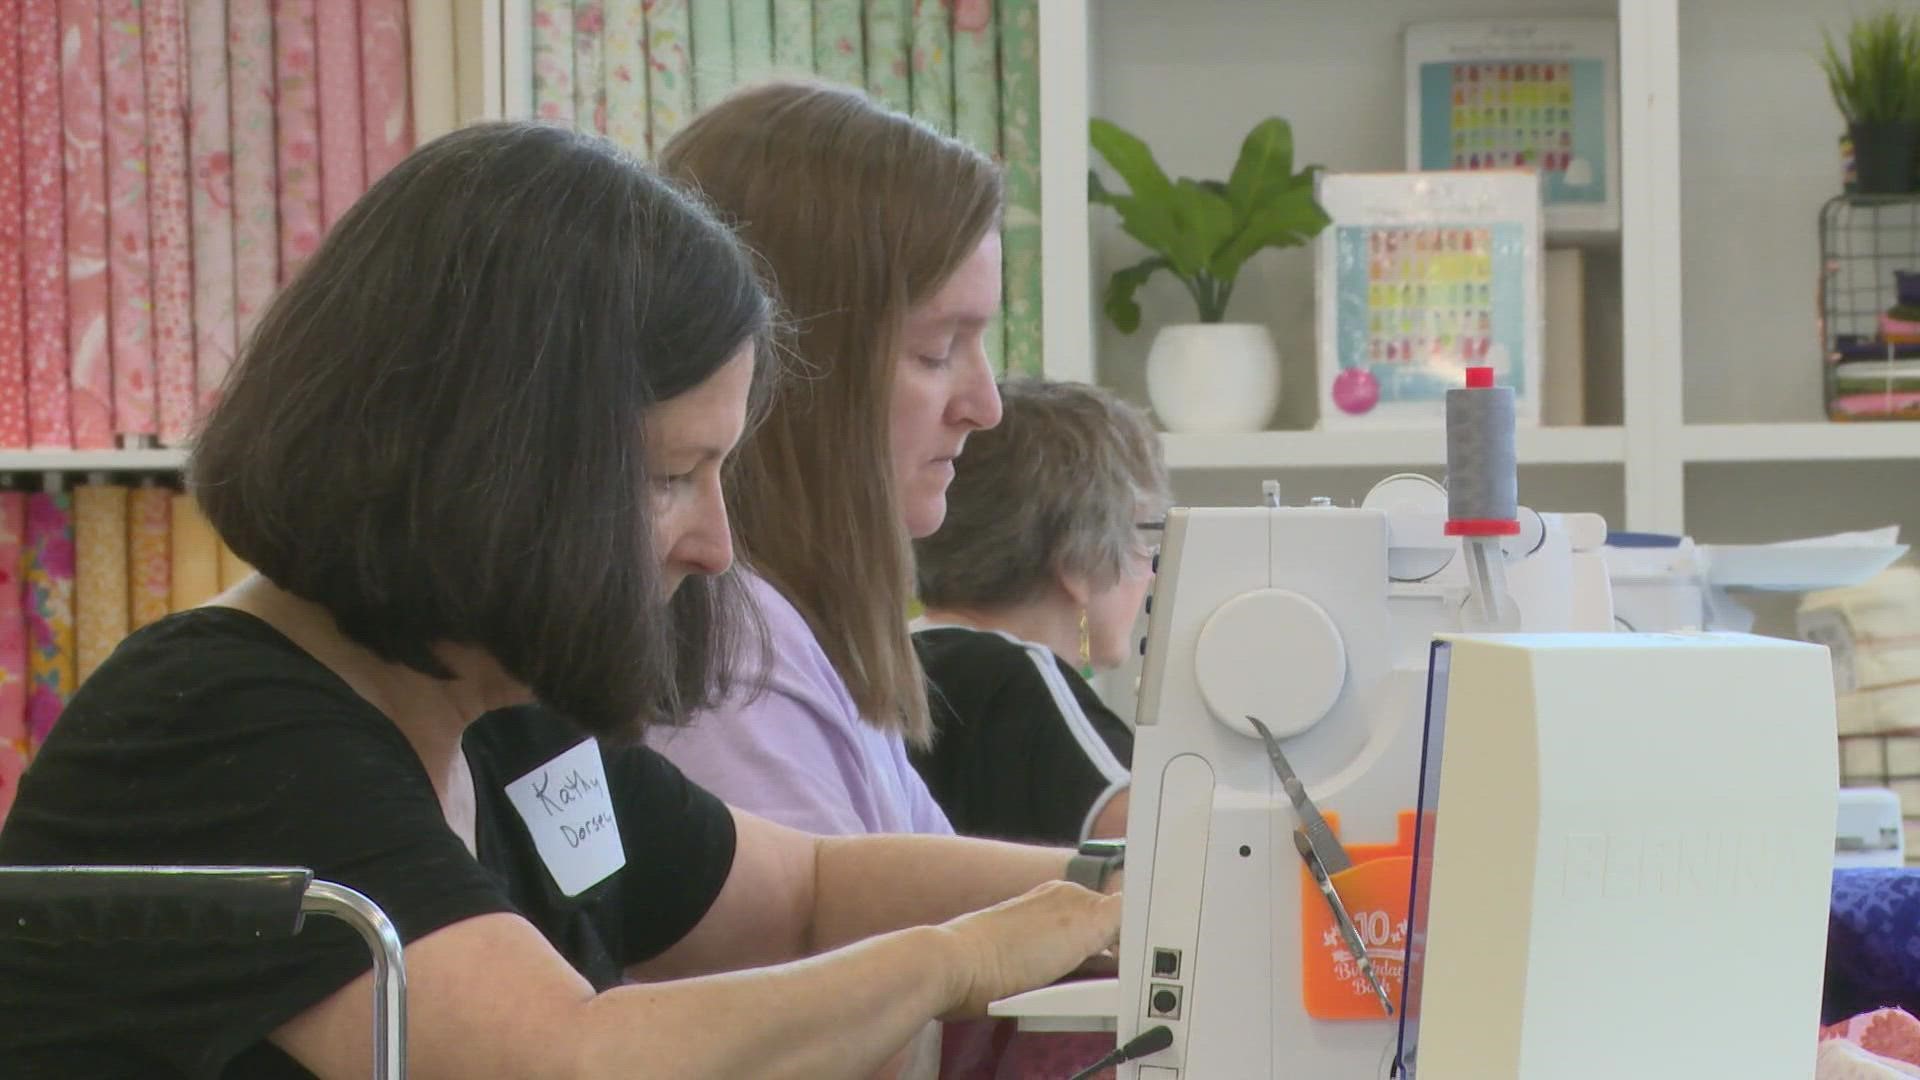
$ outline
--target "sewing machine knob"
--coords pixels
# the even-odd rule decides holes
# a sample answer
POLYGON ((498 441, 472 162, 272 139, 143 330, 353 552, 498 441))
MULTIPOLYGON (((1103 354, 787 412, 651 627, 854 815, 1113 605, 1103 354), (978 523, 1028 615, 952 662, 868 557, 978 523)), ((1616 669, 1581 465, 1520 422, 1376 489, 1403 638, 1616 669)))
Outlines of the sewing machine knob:
POLYGON ((1278 738, 1286 738, 1308 730, 1330 712, 1343 689, 1346 671, 1346 649, 1338 628, 1320 604, 1301 594, 1286 589, 1263 589, 1236 596, 1216 609, 1203 625, 1195 647, 1194 672, 1202 698, 1215 719, 1252 739, 1258 736, 1244 718, 1250 714, 1260 716, 1278 738))
POLYGON ((1547 531, 1545 521, 1539 513, 1527 507, 1520 507, 1518 517, 1522 530, 1518 533, 1501 539, 1502 552, 1508 561, 1512 562, 1529 557, 1544 545, 1547 531))

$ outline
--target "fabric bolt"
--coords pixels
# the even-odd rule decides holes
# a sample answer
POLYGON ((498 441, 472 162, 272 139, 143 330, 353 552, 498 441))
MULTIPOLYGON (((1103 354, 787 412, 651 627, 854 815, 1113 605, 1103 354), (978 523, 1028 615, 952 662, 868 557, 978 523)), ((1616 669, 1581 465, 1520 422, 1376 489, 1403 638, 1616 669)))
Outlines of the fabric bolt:
POLYGON ((101 6, 98 0, 60 0, 61 118, 65 149, 64 164, 70 445, 84 450, 113 447, 112 411, 107 157, 104 100, 105 84, 101 35, 101 6))
POLYGON ((116 408, 123 408, 120 430, 126 434, 157 435, 165 445, 184 445, 193 430, 196 408, 193 246, 189 161, 185 15, 181 0, 143 0, 145 67, 147 77, 150 177, 149 193, 154 291, 153 369, 144 388, 137 381, 117 380, 116 408))
POLYGON ((235 313, 233 160, 227 48, 227 5, 225 0, 188 0, 187 27, 189 88, 188 123, 191 246, 189 275, 193 285, 192 320, 194 331, 194 414, 196 418, 211 407, 236 351, 235 313))
POLYGON ((51 3, 25 3, 20 17, 22 228, 22 272, 25 294, 26 425, 28 446, 38 450, 71 446, 67 339, 68 335, 63 150, 61 33, 57 10, 51 3))
MULTIPOLYGON (((233 242, 236 345, 243 345, 281 280, 280 213, 278 204, 274 25, 270 0, 228 0, 228 44, 234 233, 233 242)), ((210 391, 203 377, 200 388, 204 399, 210 391)))

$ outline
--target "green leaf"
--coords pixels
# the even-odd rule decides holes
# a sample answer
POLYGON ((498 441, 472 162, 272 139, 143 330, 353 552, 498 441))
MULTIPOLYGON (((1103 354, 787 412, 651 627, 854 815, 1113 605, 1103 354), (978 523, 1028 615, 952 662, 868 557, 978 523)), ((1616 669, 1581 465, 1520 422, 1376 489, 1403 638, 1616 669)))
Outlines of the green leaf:
POLYGON ((1144 142, 1111 122, 1095 118, 1089 123, 1092 146, 1127 184, 1133 196, 1147 201, 1164 203, 1171 198, 1172 186, 1144 142))
POLYGON ((1890 10, 1855 20, 1848 30, 1844 57, 1830 33, 1822 30, 1823 48, 1818 60, 1838 109, 1851 124, 1874 124, 1920 121, 1920 15, 1904 16, 1890 10))
POLYGON ((1180 178, 1173 190, 1175 242, 1171 250, 1163 249, 1172 259, 1174 269, 1183 276, 1192 277, 1204 269, 1211 254, 1235 235, 1235 213, 1226 198, 1191 179, 1180 178))
POLYGON ((1216 250, 1208 263, 1208 273, 1222 281, 1232 282, 1246 260, 1261 249, 1268 247, 1290 247, 1304 244, 1328 225, 1331 219, 1319 205, 1309 185, 1291 184, 1284 192, 1257 211, 1232 239, 1216 250))
POLYGON ((1120 214, 1123 230, 1152 251, 1170 255, 1178 245, 1181 231, 1172 206, 1167 203, 1151 203, 1135 197, 1113 196, 1110 203, 1120 214))
POLYGON ((1243 223, 1270 198, 1284 189, 1292 179, 1293 141, 1290 125, 1280 118, 1268 118, 1254 127, 1245 138, 1227 186, 1229 200, 1243 223))
POLYGON ((1103 301, 1104 310, 1114 325, 1124 333, 1131 334, 1138 328, 1141 314, 1139 305, 1134 299, 1135 292, 1157 271, 1170 268, 1170 261, 1163 256, 1154 256, 1114 273, 1109 282, 1103 301))

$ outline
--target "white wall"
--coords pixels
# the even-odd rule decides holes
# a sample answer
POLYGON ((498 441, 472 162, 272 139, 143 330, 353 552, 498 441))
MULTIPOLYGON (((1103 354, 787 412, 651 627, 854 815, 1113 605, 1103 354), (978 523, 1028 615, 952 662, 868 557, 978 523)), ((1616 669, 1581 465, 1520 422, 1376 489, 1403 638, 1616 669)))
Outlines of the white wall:
POLYGON ((1683 272, 1686 419, 1690 422, 1814 421, 1823 417, 1815 292, 1819 264, 1817 218, 1822 203, 1841 189, 1837 140, 1845 128, 1816 62, 1824 25, 1842 39, 1854 11, 1878 10, 1885 5, 1829 0, 1685 0, 1680 4, 1683 272))

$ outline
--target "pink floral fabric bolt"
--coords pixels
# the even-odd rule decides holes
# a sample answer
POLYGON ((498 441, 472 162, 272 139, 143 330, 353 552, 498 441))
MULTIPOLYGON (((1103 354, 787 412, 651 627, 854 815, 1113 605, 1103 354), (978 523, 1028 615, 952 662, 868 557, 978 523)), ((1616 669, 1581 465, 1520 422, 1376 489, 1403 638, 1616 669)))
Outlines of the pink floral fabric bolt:
POLYGON ((19 491, 0 491, 0 746, 24 755, 29 749, 29 730, 27 722, 27 702, 29 679, 24 572, 26 552, 26 494, 19 491))
MULTIPOLYGON (((181 0, 143 0, 143 44, 148 96, 149 159, 152 172, 149 187, 154 285, 154 370, 151 383, 137 403, 138 417, 122 422, 122 432, 158 435, 166 445, 182 445, 190 437, 195 417, 194 296, 188 150, 184 14, 181 0)), ((139 394, 139 387, 120 382, 115 391, 139 394)))
POLYGON ((323 229, 323 215, 319 149, 315 32, 315 0, 276 0, 273 6, 273 62, 271 74, 275 106, 276 171, 280 234, 280 284, 290 281, 318 245, 323 229))
MULTIPOLYGON (((275 292, 280 278, 280 237, 276 153, 276 101, 274 79, 274 30, 270 0, 230 0, 227 11, 234 220, 234 285, 236 320, 236 344, 243 344, 275 292)), ((209 388, 201 381, 203 398, 209 388)))
POLYGON ((538 118, 572 124, 575 119, 575 102, 573 90, 573 0, 532 0, 533 98, 535 112, 538 118))
POLYGON ((575 122, 581 129, 601 133, 607 132, 604 37, 605 15, 602 0, 574 0, 573 25, 573 85, 575 122))
POLYGON ((646 56, 645 0, 606 0, 604 6, 605 26, 603 34, 606 113, 605 133, 616 142, 643 159, 649 156, 649 122, 648 75, 646 56))
POLYGON ((23 129, 21 113, 22 75, 20 62, 21 0, 0 0, 0 448, 14 449, 27 447, 25 371, 27 350, 24 245, 23 129))
POLYGON ((365 180, 358 15, 354 0, 335 0, 317 4, 315 30, 315 83, 317 87, 320 160, 318 164, 324 228, 330 229, 362 192, 365 180))
POLYGON ((148 189, 149 170, 146 74, 143 57, 141 5, 138 0, 104 0, 101 9, 101 38, 105 93, 104 104, 109 246, 108 262, 111 400, 113 432, 120 434, 152 434, 155 430, 153 384, 154 360, 152 319, 154 308, 148 189))
POLYGON ((71 446, 82 449, 113 448, 111 389, 109 249, 101 14, 100 0, 60 0, 61 117, 64 139, 65 215, 71 446))
POLYGON ((647 0, 645 16, 648 76, 649 142, 653 148, 663 147, 691 116, 693 110, 692 59, 689 47, 691 20, 686 0, 647 0))
POLYGON ((27 709, 30 744, 35 748, 45 740, 77 685, 74 616, 74 539, 70 496, 65 493, 30 493, 26 508, 26 621, 28 636, 30 682, 27 709))
POLYGON ((23 3, 20 44, 23 204, 23 275, 26 289, 27 411, 28 445, 39 450, 71 446, 67 337, 67 299, 64 215, 61 34, 57 8, 47 2, 23 3))
POLYGON ((406 0, 360 0, 360 30, 365 184, 369 187, 412 151, 414 138, 409 90, 409 31, 406 0))
POLYGON ((227 46, 227 5, 225 0, 190 0, 186 11, 189 85, 188 126, 191 243, 192 319, 194 330, 194 412, 196 419, 212 406, 235 353, 235 313, 233 165, 227 46))

